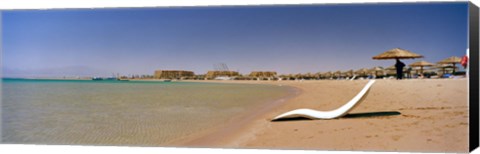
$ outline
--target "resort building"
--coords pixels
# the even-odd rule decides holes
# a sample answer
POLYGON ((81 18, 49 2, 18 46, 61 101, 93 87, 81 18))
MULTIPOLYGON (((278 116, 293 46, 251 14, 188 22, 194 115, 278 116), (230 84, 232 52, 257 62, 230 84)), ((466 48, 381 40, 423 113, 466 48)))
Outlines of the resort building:
POLYGON ((230 77, 239 76, 239 73, 235 71, 208 71, 206 75, 206 78, 209 79, 213 79, 217 77, 230 77))
POLYGON ((277 73, 273 71, 254 71, 250 73, 249 76, 255 78, 273 78, 277 76, 277 73))
POLYGON ((177 79, 190 78, 194 76, 194 73, 192 71, 176 70, 156 70, 154 74, 154 78, 159 79, 177 79))

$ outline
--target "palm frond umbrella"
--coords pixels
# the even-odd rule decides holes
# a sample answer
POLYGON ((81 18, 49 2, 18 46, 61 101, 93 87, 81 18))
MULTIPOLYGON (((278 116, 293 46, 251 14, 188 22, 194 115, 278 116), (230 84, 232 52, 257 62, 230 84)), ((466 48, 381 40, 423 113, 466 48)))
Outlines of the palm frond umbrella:
POLYGON ((309 79, 313 78, 315 76, 310 72, 309 72, 304 75, 304 76, 309 79))
POLYGON ((411 51, 399 48, 395 48, 390 50, 389 50, 382 53, 373 57, 371 57, 375 60, 395 59, 410 59, 419 58, 423 58, 423 56, 419 54, 411 52, 411 51))
POLYGON ((434 74, 438 75, 438 69, 434 67, 429 67, 431 68, 425 68, 424 71, 425 73, 429 73, 430 75, 434 75, 434 74))
POLYGON ((380 54, 376 56, 372 57, 375 60, 394 59, 410 59, 419 58, 423 58, 423 56, 412 52, 404 49, 399 48, 395 48, 390 50, 389 50, 380 54))
POLYGON ((387 67, 386 66, 385 70, 396 70, 395 65, 391 65, 393 66, 387 67))
POLYGON ((459 68, 457 67, 452 65, 446 64, 439 64, 433 67, 440 69, 443 75, 444 74, 446 73, 446 69, 450 69, 449 68, 453 69, 452 73, 455 69, 459 68))
POLYGON ((425 72, 434 73, 437 69, 433 67, 429 67, 431 68, 424 68, 423 72, 424 71, 425 72))
POLYGON ((420 67, 420 74, 423 74, 423 67, 435 66, 433 65, 436 65, 431 63, 421 60, 423 61, 418 61, 413 63, 408 66, 413 67, 420 67))
POLYGON ((420 68, 421 67, 411 67, 412 69, 413 72, 414 70, 414 74, 419 74, 420 68))
POLYGON ((335 77, 339 78, 341 75, 341 71, 336 71, 333 73, 335 77))
POLYGON ((396 74, 396 70, 395 72, 396 69, 394 65, 393 65, 389 67, 387 67, 384 69, 387 74, 390 75, 396 74))
POLYGON ((453 67, 449 67, 445 68, 445 72, 452 72, 452 74, 455 69, 457 69, 458 71, 459 67, 455 67, 457 66, 453 67), (451 70, 451 71, 448 70, 452 69, 451 70))
POLYGON ((342 77, 348 77, 349 76, 348 73, 349 72, 343 71, 340 73, 341 78, 342 77))
POLYGON ((282 80, 286 79, 284 80, 288 80, 288 76, 286 74, 283 74, 279 75, 279 79, 280 77, 282 80))
POLYGON ((325 73, 323 72, 318 72, 320 79, 322 79, 326 78, 325 75, 325 73))
POLYGON ((461 58, 459 57, 454 56, 447 58, 436 63, 441 64, 452 64, 453 66, 453 73, 455 73, 455 65, 456 63, 460 63, 461 62, 461 58))
POLYGON ((387 75, 396 75, 396 71, 394 70, 387 70, 385 71, 387 75))
POLYGON ((314 75, 317 80, 321 78, 322 77, 322 73, 320 72, 315 73, 314 75))
POLYGON ((294 75, 295 79, 299 79, 302 78, 302 74, 300 73, 294 75))
POLYGON ((289 74, 289 78, 290 77, 289 79, 294 79, 296 78, 296 75, 294 74, 289 74))
POLYGON ((342 72, 346 75, 344 76, 353 77, 354 73, 354 70, 352 69, 350 70, 346 70, 348 71, 342 72))
POLYGON ((326 78, 331 78, 333 73, 330 71, 326 72, 323 74, 326 78))
POLYGON ((289 78, 289 74, 282 74, 281 77, 282 75, 282 79, 287 80, 291 79, 289 78))
POLYGON ((372 68, 370 71, 374 73, 376 77, 377 75, 378 77, 378 72, 382 72, 385 70, 381 67, 377 66, 377 67, 372 68))
POLYGON ((368 69, 364 68, 358 70, 356 70, 355 73, 360 75, 361 76, 366 76, 366 74, 370 71, 368 69))

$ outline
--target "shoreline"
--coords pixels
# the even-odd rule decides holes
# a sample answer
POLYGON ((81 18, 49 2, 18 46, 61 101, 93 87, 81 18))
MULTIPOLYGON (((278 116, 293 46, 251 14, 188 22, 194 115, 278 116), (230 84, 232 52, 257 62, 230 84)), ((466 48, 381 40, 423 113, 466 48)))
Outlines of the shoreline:
POLYGON ((280 104, 267 110, 262 114, 255 115, 251 121, 247 121, 245 125, 235 131, 221 132, 199 136, 181 144, 173 145, 179 147, 239 148, 274 149, 325 150, 400 151, 423 152, 468 152, 468 140, 464 140, 468 135, 468 96, 467 87, 468 79, 417 79, 415 80, 378 80, 362 103, 350 112, 355 114, 388 111, 398 111, 402 115, 352 118, 343 118, 328 120, 304 120, 280 122, 270 122, 273 117, 284 112, 300 108, 310 108, 320 110, 329 110, 337 108, 349 100, 365 85, 368 80, 356 80, 352 81, 338 80, 302 81, 208 81, 203 82, 267 84, 289 86, 300 89, 300 93, 280 104))
MULTIPOLYGON (((245 132, 246 129, 255 128, 259 127, 252 127, 252 121, 259 121, 258 117, 260 117, 267 113, 271 110, 278 107, 283 105, 293 98, 297 96, 301 93, 301 89, 294 87, 289 86, 291 92, 287 95, 279 99, 263 103, 252 108, 252 110, 238 115, 236 115, 226 122, 226 123, 215 126, 207 130, 203 130, 199 132, 191 134, 181 138, 168 142, 166 146, 173 147, 182 147, 205 148, 233 148, 239 146, 239 141, 243 141, 249 137, 240 135, 244 135, 239 132, 245 132)), ((238 82, 226 81, 222 82, 210 81, 204 81, 200 83, 214 83, 237 84, 252 84, 271 85, 275 84, 257 83, 250 83, 238 82)), ((194 80, 192 81, 183 81, 186 82, 194 82, 198 80, 194 80)))

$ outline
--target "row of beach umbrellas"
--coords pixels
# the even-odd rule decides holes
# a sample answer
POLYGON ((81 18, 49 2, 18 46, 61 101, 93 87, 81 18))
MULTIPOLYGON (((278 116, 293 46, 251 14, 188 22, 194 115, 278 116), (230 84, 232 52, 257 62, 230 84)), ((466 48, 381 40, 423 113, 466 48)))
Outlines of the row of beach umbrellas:
MULTIPOLYGON (((369 68, 362 68, 357 70, 337 71, 319 72, 315 73, 295 74, 287 74, 279 75, 279 77, 284 78, 309 79, 308 78, 322 79, 320 78, 340 78, 357 76, 358 77, 364 77, 369 75, 382 76, 396 74, 395 68, 396 67, 392 66, 385 68, 378 66, 377 67, 369 68)), ((431 71, 435 70, 433 68, 441 69, 441 71, 445 73, 445 69, 451 68, 450 66, 448 67, 443 67, 436 65, 438 66, 430 67, 432 68, 427 70, 431 71)), ((412 71, 419 72, 423 73, 428 69, 425 69, 425 68, 421 70, 421 68, 412 68, 412 71)), ((407 72, 407 68, 404 68, 404 72, 407 72)))
MULTIPOLYGON (((413 70, 419 70, 422 75, 424 71, 424 67, 433 67, 438 68, 445 72, 445 70, 449 68, 453 69, 453 73, 455 74, 456 64, 461 62, 461 58, 454 56, 447 58, 440 61, 435 64, 428 62, 424 60, 418 61, 407 65, 415 69, 413 70)), ((349 70, 345 72, 341 72, 341 71, 321 73, 322 76, 332 77, 333 76, 339 77, 340 76, 351 76, 356 75, 365 76, 368 74, 373 74, 378 75, 378 73, 382 73, 385 71, 392 71, 396 70, 395 65, 385 68, 377 66, 370 69, 364 68, 355 71, 349 70)), ((408 59, 423 58, 423 55, 417 54, 407 50, 399 48, 394 48, 378 55, 373 57, 374 60, 398 59, 408 59)), ((406 71, 406 68, 403 69, 406 71)))
MULTIPOLYGON (((374 74, 378 76, 379 73, 382 74, 386 71, 394 72, 396 69, 394 65, 389 67, 385 68, 377 66, 369 69, 363 68, 356 70, 349 70, 344 72, 338 71, 333 72, 331 71, 323 73, 317 73, 313 76, 320 77, 351 77, 355 75, 361 76, 365 76, 368 74, 374 74)), ((424 60, 419 61, 412 63, 408 65, 415 70, 420 72, 420 74, 423 74, 425 67, 429 67, 441 69, 444 74, 446 69, 452 69, 455 74, 456 64, 461 62, 461 58, 454 56, 451 57, 447 58, 440 61, 436 64, 428 62, 424 60)), ((424 58, 424 56, 404 49, 399 48, 395 48, 390 50, 373 57, 371 57, 375 60, 398 59, 407 59, 424 58)), ((298 74, 294 77, 306 76, 304 75, 298 74)), ((404 71, 408 70, 404 67, 404 71)))
MULTIPOLYGON (((387 74, 395 74, 395 65, 388 67, 384 68, 379 66, 371 68, 363 68, 356 70, 351 69, 346 71, 333 71, 313 73, 299 74, 294 74, 280 75, 280 77, 291 78, 324 78, 343 77, 364 76, 371 75, 375 74, 377 76, 387 74)), ((409 64, 408 66, 422 75, 426 67, 440 69, 444 74, 447 69, 453 69, 452 73, 455 73, 455 69, 457 69, 456 64, 461 62, 461 58, 453 56, 437 62, 436 64, 432 63, 422 60, 409 64)), ((407 59, 424 58, 424 55, 417 54, 407 50, 399 48, 394 48, 371 58, 375 60, 400 59, 407 59)), ((406 67, 404 67, 404 71, 408 71, 406 67)))
MULTIPOLYGON (((318 79, 323 78, 336 78, 351 77, 355 76, 360 77, 364 77, 370 75, 380 76, 396 74, 395 69, 393 66, 385 68, 378 66, 377 67, 371 68, 370 69, 364 68, 354 71, 356 70, 338 71, 333 71, 323 72, 299 74, 289 74, 279 75, 279 77, 284 78, 295 78, 299 79, 304 78, 302 79, 309 78, 314 78, 318 79)), ((419 72, 421 71, 420 68, 413 68, 412 71, 419 72)), ((407 68, 404 68, 404 72, 407 72, 407 68)), ((422 69, 423 73, 426 69, 422 69)), ((442 71, 445 72, 445 71, 442 67, 442 71)), ((436 67, 434 68, 438 68, 440 67, 436 67)), ((432 70, 428 69, 432 71, 434 70, 432 70)))
MULTIPOLYGON (((409 65, 411 67, 420 67, 420 73, 424 73, 423 72, 424 67, 429 67, 436 66, 437 68, 441 68, 443 72, 444 72, 446 68, 453 68, 453 73, 455 73, 456 64, 461 62, 461 58, 454 56, 447 58, 436 63, 438 64, 438 65, 425 61, 424 60, 415 62, 409 65)), ((373 57, 374 60, 395 59, 406 59, 423 58, 424 56, 412 52, 404 49, 398 48, 394 48, 378 55, 373 57)), ((395 69, 394 65, 393 69, 395 69)), ((392 69, 390 66, 389 68, 392 69)))

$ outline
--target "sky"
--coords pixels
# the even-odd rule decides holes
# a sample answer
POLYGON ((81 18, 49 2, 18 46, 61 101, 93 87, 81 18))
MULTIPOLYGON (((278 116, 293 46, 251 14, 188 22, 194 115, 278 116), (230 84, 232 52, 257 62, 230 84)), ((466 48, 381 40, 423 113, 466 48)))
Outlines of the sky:
POLYGON ((433 63, 452 56, 465 56, 468 41, 468 6, 466 2, 450 3, 371 4, 260 6, 141 8, 90 9, 22 10, 2 11, 2 68, 4 77, 49 77, 72 76, 109 76, 117 73, 122 75, 143 74, 152 75, 155 70, 189 70, 201 75, 214 68, 214 64, 225 63, 231 70, 246 74, 252 71, 276 71, 280 74, 320 72, 366 68, 377 66, 389 67, 394 64, 395 60, 372 60, 373 56, 394 48, 402 48, 426 56, 422 59, 402 60, 407 64, 420 60, 424 60, 433 63))

